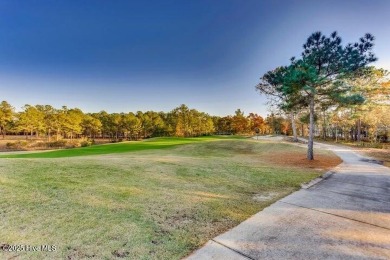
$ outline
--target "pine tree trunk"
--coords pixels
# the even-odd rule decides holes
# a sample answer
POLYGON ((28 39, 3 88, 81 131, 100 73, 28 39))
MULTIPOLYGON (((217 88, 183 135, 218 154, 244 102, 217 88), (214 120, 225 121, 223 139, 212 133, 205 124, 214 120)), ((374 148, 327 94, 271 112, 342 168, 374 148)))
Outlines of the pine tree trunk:
POLYGON ((310 99, 309 109, 310 111, 310 118, 309 135, 308 144, 307 159, 310 160, 314 160, 314 153, 313 149, 314 139, 314 96, 311 96, 310 99))
POLYGON ((296 142, 298 141, 297 135, 297 131, 294 117, 294 113, 292 112, 290 112, 292 126, 293 134, 293 141, 296 142))
POLYGON ((357 127, 357 141, 360 142, 361 140, 361 120, 359 117, 357 127))
POLYGON ((323 138, 325 141, 327 136, 326 132, 327 128, 326 130, 326 122, 325 111, 323 111, 323 138))

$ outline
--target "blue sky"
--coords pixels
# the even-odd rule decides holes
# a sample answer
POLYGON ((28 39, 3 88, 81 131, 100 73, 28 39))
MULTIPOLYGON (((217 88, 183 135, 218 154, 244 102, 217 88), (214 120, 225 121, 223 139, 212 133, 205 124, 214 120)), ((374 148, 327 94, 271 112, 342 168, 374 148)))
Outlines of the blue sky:
POLYGON ((7 100, 18 109, 25 104, 50 104, 57 107, 64 105, 81 108, 84 112, 95 112, 103 110, 110 112, 124 112, 142 110, 168 111, 183 103, 191 107, 215 115, 232 114, 239 107, 246 113, 253 112, 267 115, 265 99, 256 92, 254 87, 265 72, 278 66, 288 64, 289 58, 300 54, 304 42, 313 31, 321 31, 327 35, 336 29, 345 43, 356 41, 368 31, 376 37, 374 51, 379 59, 374 65, 390 70, 390 0, 320 1, 277 0, 271 1, 230 0, 164 1, 25 1, 0 1, 0 100, 7 100))

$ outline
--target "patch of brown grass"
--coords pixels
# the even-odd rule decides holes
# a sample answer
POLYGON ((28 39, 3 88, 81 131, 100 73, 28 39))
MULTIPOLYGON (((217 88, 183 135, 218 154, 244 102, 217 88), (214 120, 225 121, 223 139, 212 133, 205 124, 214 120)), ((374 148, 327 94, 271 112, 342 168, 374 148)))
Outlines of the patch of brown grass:
POLYGON ((331 153, 321 153, 315 154, 315 160, 307 160, 306 155, 296 151, 279 151, 277 154, 273 153, 266 154, 264 159, 268 162, 277 164, 282 166, 289 167, 311 168, 321 170, 330 170, 338 165, 343 162, 339 157, 331 153))
POLYGON ((372 149, 368 149, 362 150, 363 154, 368 155, 366 156, 372 157, 378 160, 383 161, 383 165, 389 167, 390 167, 390 149, 376 149, 370 148, 372 149))

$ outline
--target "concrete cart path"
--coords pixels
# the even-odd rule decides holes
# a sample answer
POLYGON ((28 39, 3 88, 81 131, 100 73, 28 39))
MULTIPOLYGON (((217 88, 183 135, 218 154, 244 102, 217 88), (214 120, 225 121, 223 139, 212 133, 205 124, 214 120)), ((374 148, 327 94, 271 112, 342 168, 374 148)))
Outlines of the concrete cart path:
POLYGON ((316 146, 334 151, 344 162, 334 169, 334 173, 324 180, 309 188, 298 191, 278 201, 227 232, 212 239, 203 247, 192 254, 187 259, 291 259, 390 259, 390 169, 356 153, 351 149, 322 144, 316 144, 316 146))

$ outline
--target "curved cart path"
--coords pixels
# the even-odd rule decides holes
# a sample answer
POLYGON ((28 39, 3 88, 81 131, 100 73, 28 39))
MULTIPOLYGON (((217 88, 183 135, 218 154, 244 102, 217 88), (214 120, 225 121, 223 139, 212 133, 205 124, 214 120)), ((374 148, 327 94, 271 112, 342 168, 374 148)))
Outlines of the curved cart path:
POLYGON ((306 189, 302 189, 276 202, 229 231, 210 240, 206 245, 189 256, 188 259, 304 259, 390 259, 390 169, 356 153, 351 149, 317 143, 316 146, 334 151, 343 161, 328 178, 306 189))

